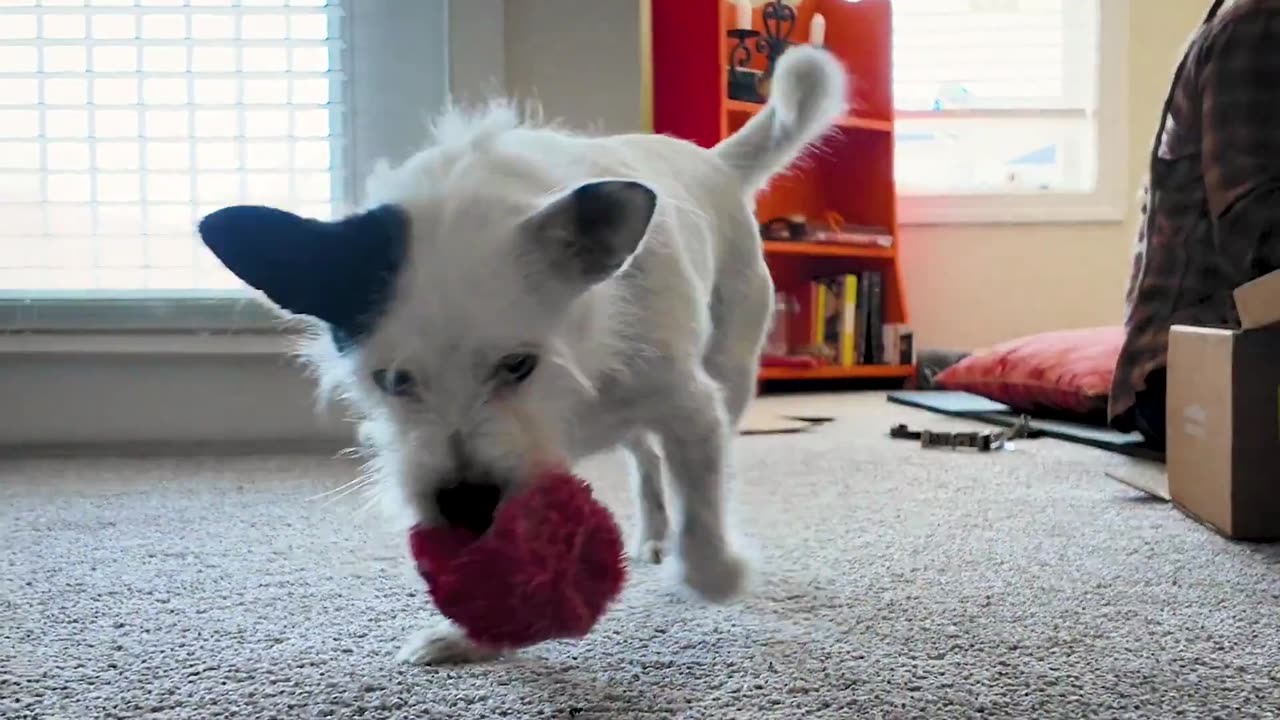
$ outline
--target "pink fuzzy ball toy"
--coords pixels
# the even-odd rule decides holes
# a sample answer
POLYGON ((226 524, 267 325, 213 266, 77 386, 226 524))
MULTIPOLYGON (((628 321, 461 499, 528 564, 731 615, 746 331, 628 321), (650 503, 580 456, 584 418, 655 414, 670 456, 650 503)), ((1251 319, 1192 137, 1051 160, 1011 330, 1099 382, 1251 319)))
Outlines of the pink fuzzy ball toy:
POLYGON ((472 640, 491 647, 510 648, 527 646, 546 640, 585 637, 625 584, 625 566, 621 533, 611 513, 593 497, 589 485, 569 472, 556 471, 543 474, 529 487, 499 505, 490 528, 480 536, 459 527, 413 527, 410 532, 410 547, 420 573, 437 608, 466 631, 472 640))

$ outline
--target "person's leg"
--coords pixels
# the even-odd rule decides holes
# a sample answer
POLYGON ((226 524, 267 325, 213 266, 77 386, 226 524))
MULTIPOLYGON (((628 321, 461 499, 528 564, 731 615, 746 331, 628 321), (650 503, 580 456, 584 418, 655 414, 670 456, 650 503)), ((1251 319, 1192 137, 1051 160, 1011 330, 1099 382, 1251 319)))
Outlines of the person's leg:
POLYGON ((1133 411, 1134 424, 1150 446, 1164 451, 1166 444, 1166 410, 1167 374, 1165 368, 1160 368, 1147 375, 1145 388, 1138 392, 1133 411))

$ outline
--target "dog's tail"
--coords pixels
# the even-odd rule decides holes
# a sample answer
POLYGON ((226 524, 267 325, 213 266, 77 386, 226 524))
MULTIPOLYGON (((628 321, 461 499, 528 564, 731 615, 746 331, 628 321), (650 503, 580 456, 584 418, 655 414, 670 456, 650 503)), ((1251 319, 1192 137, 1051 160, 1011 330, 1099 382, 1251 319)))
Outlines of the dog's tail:
POLYGON ((764 108, 744 124, 742 128, 716 145, 712 151, 740 175, 747 191, 753 193, 763 187, 774 174, 784 169, 808 146, 827 132, 845 109, 847 81, 844 66, 828 52, 809 45, 798 45, 786 51, 775 66, 769 99, 764 108))

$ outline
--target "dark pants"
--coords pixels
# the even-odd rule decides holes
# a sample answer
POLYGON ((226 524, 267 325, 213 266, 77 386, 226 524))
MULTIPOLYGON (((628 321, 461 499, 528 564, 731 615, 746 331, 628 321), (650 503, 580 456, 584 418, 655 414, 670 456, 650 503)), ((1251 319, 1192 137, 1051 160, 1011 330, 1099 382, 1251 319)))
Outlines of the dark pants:
POLYGON ((1166 408, 1167 374, 1164 367, 1151 372, 1146 379, 1146 387, 1138 393, 1133 408, 1133 417, 1136 428, 1153 448, 1164 450, 1166 443, 1166 408))

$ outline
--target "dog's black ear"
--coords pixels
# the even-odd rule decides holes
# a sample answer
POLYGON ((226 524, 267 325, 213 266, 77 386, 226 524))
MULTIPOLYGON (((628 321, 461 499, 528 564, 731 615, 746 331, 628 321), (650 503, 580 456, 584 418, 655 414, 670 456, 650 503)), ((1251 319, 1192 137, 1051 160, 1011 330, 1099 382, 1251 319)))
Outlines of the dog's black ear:
POLYGON ((198 230, 202 240, 230 271, 288 312, 312 316, 331 324, 336 335, 357 339, 366 333, 382 312, 394 278, 405 259, 409 226, 408 215, 395 205, 385 205, 335 221, 320 221, 273 208, 260 206, 232 206, 215 211, 201 220, 198 230))
POLYGON ((656 208, 657 198, 654 191, 642 183, 625 180, 603 180, 583 184, 555 200, 525 220, 523 227, 530 249, 542 257, 551 272, 570 282, 593 285, 615 274, 635 252, 645 236, 656 208))

